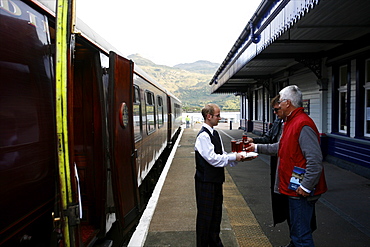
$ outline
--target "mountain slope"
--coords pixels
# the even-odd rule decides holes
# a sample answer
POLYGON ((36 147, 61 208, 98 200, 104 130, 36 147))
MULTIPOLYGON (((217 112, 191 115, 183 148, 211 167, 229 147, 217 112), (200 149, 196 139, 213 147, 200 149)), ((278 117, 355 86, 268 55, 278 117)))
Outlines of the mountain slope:
POLYGON ((173 67, 162 65, 158 65, 149 60, 142 57, 138 54, 134 54, 127 57, 132 60, 143 69, 143 70, 171 92, 183 102, 183 110, 187 112, 200 111, 203 106, 208 103, 217 103, 223 111, 238 111, 240 107, 239 101, 239 97, 235 97, 234 95, 216 94, 211 94, 209 83, 219 66, 219 64, 201 60, 193 63, 178 64, 173 67))
POLYGON ((178 68, 184 70, 186 70, 192 72, 204 74, 211 74, 213 75, 218 68, 219 66, 220 65, 216 63, 212 63, 208 61, 202 60, 200 60, 193 63, 185 63, 179 64, 174 66, 174 68, 178 68))

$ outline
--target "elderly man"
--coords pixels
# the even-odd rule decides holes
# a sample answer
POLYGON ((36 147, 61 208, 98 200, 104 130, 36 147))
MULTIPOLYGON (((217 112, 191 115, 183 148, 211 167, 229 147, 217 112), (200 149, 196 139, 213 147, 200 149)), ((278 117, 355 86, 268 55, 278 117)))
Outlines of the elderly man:
POLYGON ((290 226, 290 235, 291 241, 287 246, 303 247, 304 246, 314 246, 311 227, 311 220, 315 210, 315 204, 320 196, 327 191, 327 189, 322 161, 322 155, 320 147, 320 139, 318 130, 312 119, 305 113, 302 104, 302 94, 299 88, 294 85, 283 88, 279 93, 280 97, 278 102, 284 123, 284 129, 279 143, 273 144, 252 144, 247 150, 267 154, 278 154, 278 164, 274 189, 276 193, 280 193, 288 197, 289 204, 290 226), (299 176, 298 177, 297 171, 305 174, 299 176), (291 182, 299 181, 298 185, 291 182))

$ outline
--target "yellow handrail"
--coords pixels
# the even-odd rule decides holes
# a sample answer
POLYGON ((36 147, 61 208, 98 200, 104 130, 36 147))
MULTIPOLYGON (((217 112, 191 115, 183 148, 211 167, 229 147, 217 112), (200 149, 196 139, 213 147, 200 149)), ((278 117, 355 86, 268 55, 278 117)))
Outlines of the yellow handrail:
MULTIPOLYGON (((56 68, 55 72, 56 78, 56 123, 58 142, 58 155, 60 188, 62 207, 63 211, 66 212, 68 206, 72 201, 72 195, 71 186, 69 157, 68 138, 68 128, 67 105, 68 100, 67 96, 68 58, 68 40, 70 32, 69 21, 69 13, 71 0, 57 0, 56 13, 56 68)), ((63 229, 64 243, 66 247, 71 246, 69 225, 67 216, 63 213, 63 229)))

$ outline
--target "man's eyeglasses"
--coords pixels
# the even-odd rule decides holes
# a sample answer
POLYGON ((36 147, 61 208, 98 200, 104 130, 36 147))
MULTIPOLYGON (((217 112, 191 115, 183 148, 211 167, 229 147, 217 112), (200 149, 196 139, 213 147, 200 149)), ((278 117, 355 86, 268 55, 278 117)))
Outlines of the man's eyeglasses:
POLYGON ((284 99, 277 101, 278 104, 282 104, 280 103, 287 101, 289 99, 284 99))
POLYGON ((281 108, 273 108, 273 112, 277 113, 281 108))
POLYGON ((221 117, 219 113, 218 115, 211 115, 217 117, 215 118, 220 118, 221 117))

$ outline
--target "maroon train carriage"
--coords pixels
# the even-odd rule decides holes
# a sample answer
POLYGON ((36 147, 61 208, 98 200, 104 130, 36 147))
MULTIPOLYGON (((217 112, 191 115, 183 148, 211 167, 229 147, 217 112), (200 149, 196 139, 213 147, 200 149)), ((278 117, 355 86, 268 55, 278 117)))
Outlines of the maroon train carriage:
POLYGON ((44 1, 48 7, 37 1, 0 0, 0 199, 0 246, 89 246, 103 238, 112 239, 114 247, 125 239, 115 239, 114 231, 118 231, 121 237, 127 234, 136 223, 144 207, 153 178, 152 171, 156 170, 161 156, 175 140, 180 129, 181 119, 181 102, 128 60, 119 55, 117 51, 81 22, 77 22, 77 27, 81 32, 77 35, 73 35, 70 47, 68 83, 68 111, 70 167, 71 174, 67 174, 72 185, 73 201, 65 212, 61 211, 60 198, 61 186, 58 173, 58 149, 56 133, 55 92, 55 17, 52 10, 55 5, 52 1, 44 1), (65 240, 63 215, 68 215, 70 237, 65 240))

